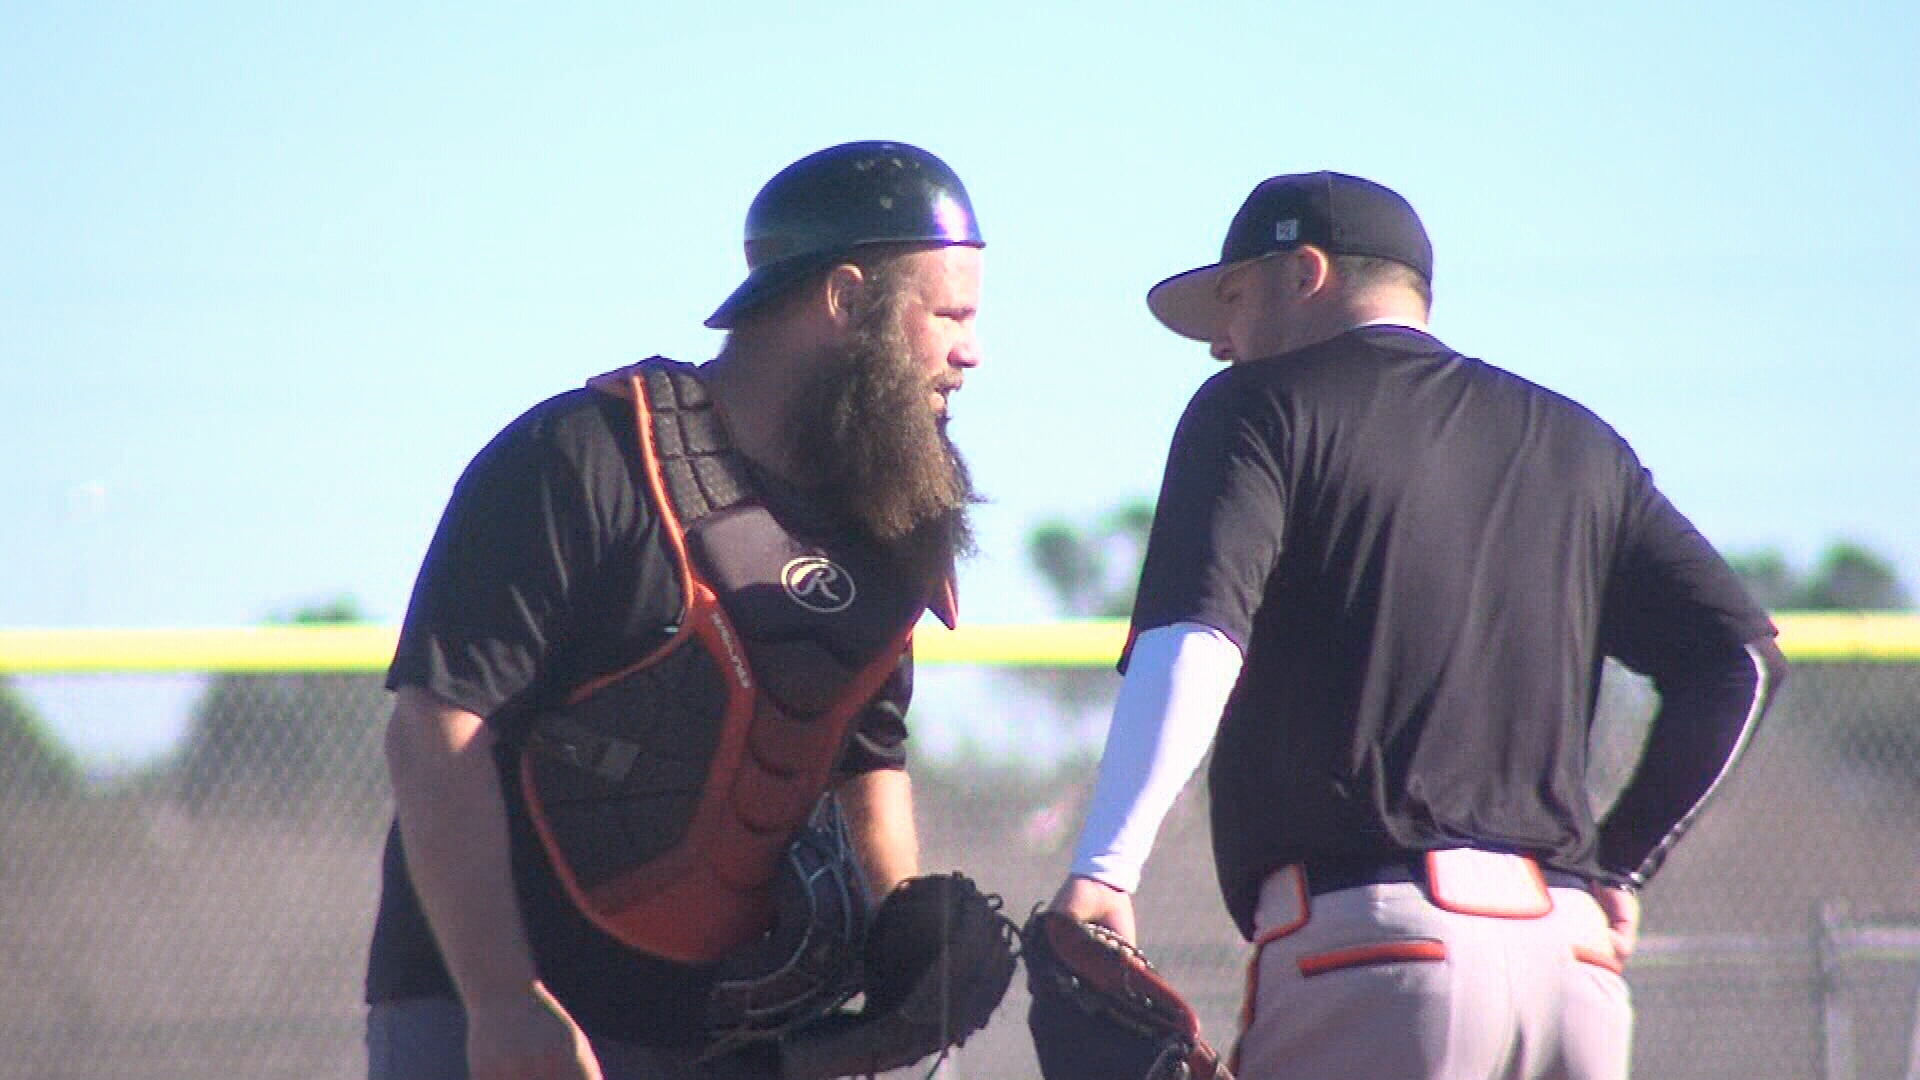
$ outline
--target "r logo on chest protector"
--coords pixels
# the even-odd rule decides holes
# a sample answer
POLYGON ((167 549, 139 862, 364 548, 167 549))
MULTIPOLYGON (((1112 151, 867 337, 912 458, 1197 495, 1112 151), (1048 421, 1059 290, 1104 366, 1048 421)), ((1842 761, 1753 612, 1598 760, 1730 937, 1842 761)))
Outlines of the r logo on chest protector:
POLYGON ((803 607, 820 614, 831 614, 846 610, 854 601, 856 594, 855 584, 851 576, 837 564, 821 556, 804 556, 787 561, 781 572, 782 583, 789 597, 803 607))

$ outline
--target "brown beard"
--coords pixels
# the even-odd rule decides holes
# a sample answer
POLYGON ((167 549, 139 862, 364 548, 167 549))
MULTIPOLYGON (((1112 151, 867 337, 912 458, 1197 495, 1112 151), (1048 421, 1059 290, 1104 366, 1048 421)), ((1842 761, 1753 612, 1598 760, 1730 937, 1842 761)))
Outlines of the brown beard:
POLYGON ((856 313, 853 337, 847 344, 826 349, 815 360, 820 374, 799 394, 788 417, 807 484, 822 493, 834 510, 902 561, 915 576, 928 580, 948 574, 955 559, 973 550, 969 507, 979 501, 963 458, 945 433, 945 420, 932 409, 933 381, 914 367, 900 322, 900 288, 883 277, 875 282, 877 300, 856 313))

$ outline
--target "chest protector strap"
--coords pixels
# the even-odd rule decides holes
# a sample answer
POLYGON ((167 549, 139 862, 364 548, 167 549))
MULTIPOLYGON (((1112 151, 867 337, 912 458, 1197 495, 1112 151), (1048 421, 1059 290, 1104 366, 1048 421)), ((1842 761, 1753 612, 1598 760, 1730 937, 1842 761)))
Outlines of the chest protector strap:
MULTIPOLYGON (((768 929, 772 920, 772 884, 785 849, 829 785, 832 769, 854 720, 896 668, 928 599, 927 585, 894 579, 855 552, 821 549, 790 534, 758 498, 692 369, 655 359, 594 379, 590 386, 633 402, 649 496, 679 570, 685 605, 672 639, 632 665, 577 688, 563 706, 537 719, 519 766, 532 822, 560 880, 579 909, 607 934, 634 948, 682 963, 711 963, 768 929)), ((941 613, 950 623, 950 584, 941 613)))

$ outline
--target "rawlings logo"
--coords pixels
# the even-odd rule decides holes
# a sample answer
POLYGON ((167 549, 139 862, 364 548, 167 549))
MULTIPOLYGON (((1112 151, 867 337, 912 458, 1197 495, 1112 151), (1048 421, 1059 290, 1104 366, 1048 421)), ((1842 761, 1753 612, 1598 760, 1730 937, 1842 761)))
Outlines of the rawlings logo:
POLYGON ((753 681, 748 665, 737 644, 729 623, 724 614, 715 609, 709 620, 724 650, 729 665, 740 687, 744 689, 752 689, 753 681))
POLYGON ((818 556, 802 556, 789 561, 782 569, 782 583, 789 597, 808 610, 823 614, 833 614, 847 609, 857 596, 854 581, 844 569, 826 558, 818 556))

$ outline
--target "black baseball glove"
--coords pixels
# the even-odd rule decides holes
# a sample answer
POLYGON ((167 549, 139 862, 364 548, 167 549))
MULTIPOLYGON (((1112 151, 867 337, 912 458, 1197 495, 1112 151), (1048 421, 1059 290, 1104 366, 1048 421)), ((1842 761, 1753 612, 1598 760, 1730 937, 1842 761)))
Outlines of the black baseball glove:
POLYGON ((1015 968, 1017 927, 1001 912, 1001 898, 981 891, 967 876, 957 873, 913 878, 899 885, 881 902, 866 936, 863 959, 864 1002, 858 1012, 842 1012, 793 1031, 779 1041, 783 1080, 826 1080, 834 1077, 865 1076, 908 1065, 959 1045, 985 1025, 1008 989, 1015 968))
POLYGON ((1110 930, 1055 911, 1036 910, 1021 932, 1031 1000, 1028 1022, 1044 1080, 1233 1080, 1213 1049, 1201 1038, 1199 1020, 1188 1004, 1133 945, 1110 930))

